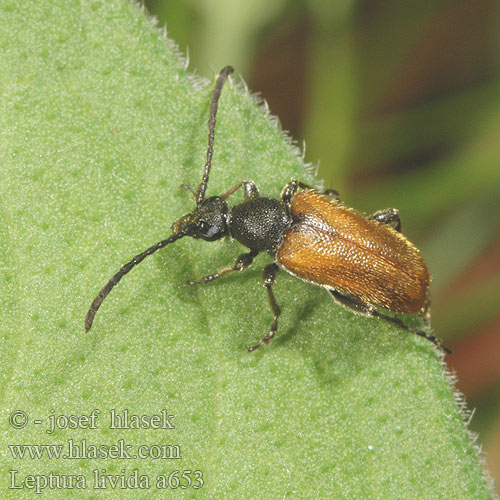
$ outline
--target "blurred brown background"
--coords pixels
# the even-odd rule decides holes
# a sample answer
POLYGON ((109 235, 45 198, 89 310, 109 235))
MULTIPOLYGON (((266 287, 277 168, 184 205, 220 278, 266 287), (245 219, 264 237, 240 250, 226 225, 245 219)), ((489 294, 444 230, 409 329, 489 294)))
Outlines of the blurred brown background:
POLYGON ((457 373, 458 389, 464 393, 470 410, 475 410, 469 427, 479 434, 478 444, 487 452, 486 460, 491 476, 500 479, 500 2, 494 0, 456 1, 434 0, 424 2, 389 0, 326 2, 319 0, 233 0, 229 2, 213 0, 148 0, 146 6, 190 60, 190 70, 211 78, 226 64, 232 64, 254 92, 262 93, 270 108, 301 147, 306 142, 306 160, 319 165, 318 177, 324 179, 325 187, 336 187, 345 202, 367 213, 393 206, 401 211, 404 232, 422 251, 433 274, 433 330, 455 351, 446 358, 449 368, 457 373))

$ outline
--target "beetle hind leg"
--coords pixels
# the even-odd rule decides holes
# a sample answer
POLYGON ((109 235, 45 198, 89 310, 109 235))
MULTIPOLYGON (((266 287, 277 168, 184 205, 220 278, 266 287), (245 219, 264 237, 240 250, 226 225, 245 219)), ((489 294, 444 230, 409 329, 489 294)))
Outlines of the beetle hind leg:
POLYGON ((340 195, 338 191, 332 188, 328 188, 321 193, 326 196, 332 201, 340 201, 340 195))
POLYGON ((267 288, 269 301, 271 309, 274 315, 269 333, 257 344, 247 348, 248 352, 251 352, 264 345, 268 345, 274 337, 278 327, 278 318, 281 313, 281 309, 277 303, 271 287, 274 285, 279 267, 274 263, 265 266, 263 273, 264 284, 267 288))
POLYGON ((424 323, 427 327, 430 327, 431 315, 431 302, 429 297, 427 297, 427 298, 422 309, 419 314, 422 319, 424 323))
POLYGON ((367 218, 370 220, 373 220, 382 224, 386 225, 390 224, 394 224, 394 228, 397 232, 401 232, 402 225, 401 222, 401 218, 397 209, 383 209, 376 212, 367 218))
POLYGON ((371 315, 378 317, 388 322, 396 325, 404 329, 409 332, 420 336, 425 338, 435 344, 439 348, 449 354, 452 352, 447 346, 442 343, 440 339, 421 330, 408 326, 402 321, 398 318, 385 315, 374 310, 371 315))
POLYGON ((409 326, 398 318, 386 315, 377 311, 374 307, 370 305, 350 297, 342 294, 335 290, 329 290, 329 291, 335 300, 346 307, 354 311, 367 316, 377 317, 389 323, 391 323, 409 332, 425 338, 447 353, 451 355, 451 350, 441 342, 441 340, 436 337, 425 332, 409 326))

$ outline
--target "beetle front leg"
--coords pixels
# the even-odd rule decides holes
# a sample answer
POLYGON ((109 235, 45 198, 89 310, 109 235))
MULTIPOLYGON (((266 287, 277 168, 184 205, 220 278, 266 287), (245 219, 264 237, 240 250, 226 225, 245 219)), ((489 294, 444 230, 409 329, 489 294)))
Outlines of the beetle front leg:
POLYGON ((246 201, 250 199, 259 198, 259 191, 254 182, 250 180, 251 181, 243 181, 237 184, 230 189, 225 193, 220 196, 221 198, 225 200, 235 192, 241 187, 244 186, 244 200, 246 201))
POLYGON ((248 352, 251 352, 264 345, 267 345, 274 337, 278 327, 278 318, 282 312, 276 301, 272 288, 276 279, 276 275, 280 268, 274 263, 268 265, 264 268, 263 275, 264 284, 267 288, 269 301, 271 309, 274 315, 269 333, 257 344, 247 348, 248 352))
POLYGON ((385 225, 387 224, 396 223, 394 228, 397 232, 401 232, 401 219, 399 213, 397 209, 384 209, 376 212, 367 218, 370 220, 373 220, 385 225))
POLYGON ((253 250, 245 254, 240 255, 237 259, 234 265, 221 268, 220 270, 213 274, 208 275, 204 277, 199 280, 187 280, 186 283, 190 285, 196 285, 205 284, 213 281, 228 273, 235 271, 241 271, 245 269, 251 265, 255 256, 260 252, 257 250, 253 250))

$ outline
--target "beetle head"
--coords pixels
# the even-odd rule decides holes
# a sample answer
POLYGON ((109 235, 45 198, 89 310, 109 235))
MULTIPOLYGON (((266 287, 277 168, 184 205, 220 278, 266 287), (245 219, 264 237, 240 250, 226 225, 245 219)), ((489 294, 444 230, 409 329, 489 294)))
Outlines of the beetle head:
POLYGON ((214 241, 223 237, 228 233, 228 216, 229 210, 226 201, 220 197, 215 196, 202 200, 194 211, 183 216, 172 225, 172 230, 175 235, 181 233, 194 238, 200 238, 207 241, 214 241))

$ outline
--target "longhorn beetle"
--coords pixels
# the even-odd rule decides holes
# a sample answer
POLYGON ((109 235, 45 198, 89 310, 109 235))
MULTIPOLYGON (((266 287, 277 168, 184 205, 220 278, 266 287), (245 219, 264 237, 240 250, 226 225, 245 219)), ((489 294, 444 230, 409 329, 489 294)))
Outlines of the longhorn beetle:
POLYGON ((446 352, 451 352, 439 339, 421 330, 408 326, 400 319, 382 313, 378 309, 385 309, 397 313, 418 313, 424 318, 429 318, 429 296, 430 274, 417 248, 401 234, 401 222, 397 209, 380 210, 367 218, 340 203, 336 191, 320 193, 305 183, 293 180, 284 187, 280 199, 261 197, 254 182, 249 180, 238 183, 220 196, 205 197, 212 161, 218 103, 224 83, 233 71, 232 67, 227 66, 219 73, 211 99, 208 124, 208 144, 202 180, 196 191, 184 185, 195 196, 196 208, 173 223, 171 235, 136 256, 116 273, 102 289, 92 303, 85 319, 85 331, 90 329, 97 311, 114 286, 134 267, 156 251, 186 236, 213 242, 229 235, 250 250, 238 257, 234 263, 196 281, 186 281, 191 285, 207 284, 228 273, 246 269, 260 252, 267 251, 276 261, 264 267, 263 278, 273 316, 269 332, 257 344, 246 348, 250 352, 270 342, 276 333, 281 312, 272 289, 280 268, 306 281, 324 287, 338 303, 358 313, 379 318, 429 340, 446 352), (242 187, 244 201, 229 208, 226 200, 242 187))

